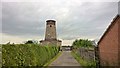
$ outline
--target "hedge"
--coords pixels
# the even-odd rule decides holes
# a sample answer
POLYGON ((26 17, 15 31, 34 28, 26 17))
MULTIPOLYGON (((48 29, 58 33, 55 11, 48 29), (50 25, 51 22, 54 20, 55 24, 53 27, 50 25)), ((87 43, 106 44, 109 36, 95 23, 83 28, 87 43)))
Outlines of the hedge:
POLYGON ((2 66, 42 66, 56 55, 59 51, 58 47, 54 46, 41 46, 37 44, 4 44, 6 45, 2 45, 2 66))

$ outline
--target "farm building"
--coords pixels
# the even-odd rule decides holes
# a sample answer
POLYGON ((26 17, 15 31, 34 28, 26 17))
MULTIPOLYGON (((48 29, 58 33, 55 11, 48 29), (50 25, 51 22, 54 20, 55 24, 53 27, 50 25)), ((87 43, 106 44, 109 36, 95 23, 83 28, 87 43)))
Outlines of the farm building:
POLYGON ((99 39, 98 45, 98 49, 99 57, 100 65, 103 66, 119 66, 120 64, 120 15, 117 15, 113 20, 107 29, 104 33, 100 40, 99 39))

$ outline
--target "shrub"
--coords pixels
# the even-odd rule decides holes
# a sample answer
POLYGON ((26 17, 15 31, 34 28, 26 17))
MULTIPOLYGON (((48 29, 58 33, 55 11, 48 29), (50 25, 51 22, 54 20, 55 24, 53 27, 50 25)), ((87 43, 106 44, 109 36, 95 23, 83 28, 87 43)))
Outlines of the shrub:
POLYGON ((42 66, 56 55, 59 51, 58 52, 58 47, 54 46, 41 46, 37 44, 4 44, 6 45, 2 45, 2 66, 42 66))

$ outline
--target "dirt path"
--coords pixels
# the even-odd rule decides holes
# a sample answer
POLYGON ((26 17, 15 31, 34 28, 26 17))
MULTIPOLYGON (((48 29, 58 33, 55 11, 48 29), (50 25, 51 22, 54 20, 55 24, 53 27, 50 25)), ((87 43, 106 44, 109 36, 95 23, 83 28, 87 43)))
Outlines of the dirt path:
POLYGON ((63 51, 61 55, 54 61, 48 66, 80 66, 80 64, 75 60, 73 56, 72 56, 70 51, 63 51))

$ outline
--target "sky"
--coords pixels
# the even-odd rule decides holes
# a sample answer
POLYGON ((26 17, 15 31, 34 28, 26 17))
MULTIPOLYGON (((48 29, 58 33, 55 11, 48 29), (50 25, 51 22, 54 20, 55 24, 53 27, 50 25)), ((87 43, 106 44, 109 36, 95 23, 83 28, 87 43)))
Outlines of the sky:
POLYGON ((28 0, 4 0, 4 1, 2 0, 0 7, 0 15, 1 25, 0 23, 1 28, 0 35, 1 40, 0 43, 5 43, 9 42, 14 43, 22 43, 27 40, 35 40, 39 41, 45 38, 45 28, 46 20, 51 19, 56 21, 57 37, 58 39, 62 40, 62 45, 71 45, 74 40, 77 39, 88 39, 98 41, 101 37, 105 31, 106 29, 110 24, 113 19, 118 13, 118 1, 120 0, 95 0, 91 1, 85 0, 68 0, 70 1, 62 0, 28 0))

